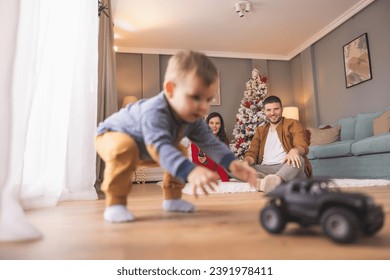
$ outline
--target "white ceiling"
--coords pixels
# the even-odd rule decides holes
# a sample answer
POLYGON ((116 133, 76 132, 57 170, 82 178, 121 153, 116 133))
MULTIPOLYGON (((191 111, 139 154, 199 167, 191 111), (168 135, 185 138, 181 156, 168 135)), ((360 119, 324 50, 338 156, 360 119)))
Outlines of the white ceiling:
POLYGON ((112 0, 112 6, 114 17, 115 46, 119 52, 155 54, 173 54, 179 50, 190 49, 204 52, 208 55, 218 57, 227 57, 261 59, 289 60, 367 6, 375 0, 249 0, 252 7, 251 11, 241 18, 235 11, 235 4, 238 0, 112 0))

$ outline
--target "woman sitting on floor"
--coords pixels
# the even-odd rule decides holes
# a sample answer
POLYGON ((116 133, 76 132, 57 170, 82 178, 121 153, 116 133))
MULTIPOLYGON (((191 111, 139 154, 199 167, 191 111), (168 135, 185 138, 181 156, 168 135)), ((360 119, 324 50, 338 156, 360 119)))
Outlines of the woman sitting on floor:
MULTIPOLYGON (((195 144, 191 143, 191 148, 192 160, 195 164, 203 166, 209 169, 217 172, 222 182, 226 182, 229 181, 229 177, 227 173, 223 167, 217 164, 211 159, 203 152, 195 144)), ((223 119, 221 115, 216 112, 212 112, 207 116, 206 121, 212 131, 212 133, 228 146, 229 143, 228 138, 227 138, 223 119)))

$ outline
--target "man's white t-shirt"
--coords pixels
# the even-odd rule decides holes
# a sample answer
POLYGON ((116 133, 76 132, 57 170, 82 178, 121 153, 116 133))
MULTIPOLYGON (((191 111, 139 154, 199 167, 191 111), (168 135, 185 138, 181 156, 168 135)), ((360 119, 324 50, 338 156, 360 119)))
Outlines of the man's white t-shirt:
POLYGON ((271 128, 268 133, 265 145, 264 155, 263 156, 262 165, 270 165, 279 164, 283 163, 287 155, 283 148, 281 143, 278 137, 277 130, 271 131, 271 128))

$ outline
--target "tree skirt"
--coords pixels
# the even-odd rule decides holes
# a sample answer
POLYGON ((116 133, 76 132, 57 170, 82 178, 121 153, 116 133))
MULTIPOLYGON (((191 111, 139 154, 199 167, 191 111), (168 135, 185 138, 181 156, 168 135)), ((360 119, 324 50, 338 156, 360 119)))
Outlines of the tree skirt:
MULTIPOLYGON (((390 186, 390 180, 374 179, 333 179, 336 185, 343 188, 346 187, 373 187, 386 186, 390 186)), ((225 193, 248 192, 256 192, 256 190, 250 187, 248 183, 241 182, 233 180, 229 182, 219 182, 218 186, 216 187, 214 191, 208 189, 209 193, 225 193)), ((183 193, 188 194, 193 194, 193 188, 190 184, 186 184, 183 190, 183 193)), ((203 194, 202 190, 197 190, 197 194, 203 194)))

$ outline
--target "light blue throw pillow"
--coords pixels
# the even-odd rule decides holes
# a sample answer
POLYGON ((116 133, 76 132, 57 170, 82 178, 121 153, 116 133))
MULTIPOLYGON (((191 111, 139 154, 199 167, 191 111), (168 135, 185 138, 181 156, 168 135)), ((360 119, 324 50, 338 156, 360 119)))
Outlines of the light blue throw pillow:
POLYGON ((341 126, 340 133, 340 141, 353 140, 355 139, 355 133, 356 117, 350 117, 348 118, 342 118, 338 120, 338 124, 341 126))
POLYGON ((357 114, 356 120, 355 133, 355 140, 358 140, 372 136, 373 136, 373 119, 383 114, 383 112, 377 112, 373 113, 361 113, 357 114))

